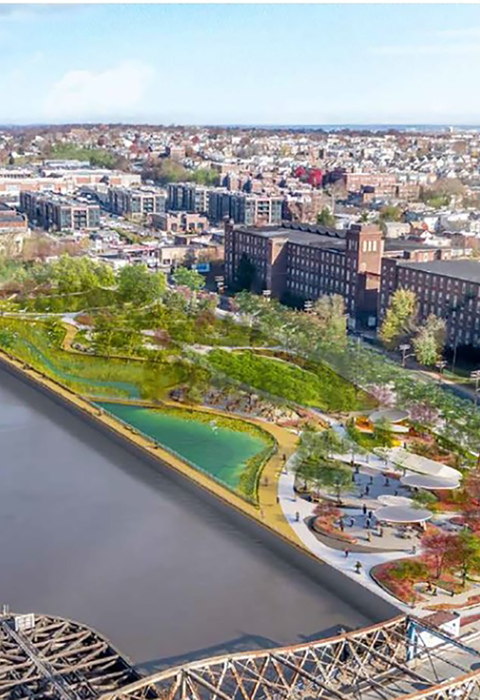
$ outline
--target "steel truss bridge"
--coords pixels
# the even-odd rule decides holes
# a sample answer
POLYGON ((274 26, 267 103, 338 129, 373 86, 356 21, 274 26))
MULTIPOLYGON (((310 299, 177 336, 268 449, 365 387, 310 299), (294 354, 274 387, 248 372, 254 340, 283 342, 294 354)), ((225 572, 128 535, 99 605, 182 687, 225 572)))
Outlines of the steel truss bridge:
POLYGON ((28 615, 11 615, 5 612, 0 618, 0 700, 95 700, 106 692, 112 691, 139 680, 140 676, 109 642, 90 628, 62 618, 28 615))
POLYGON ((309 700, 313 698, 352 700, 390 700, 394 698, 435 700, 480 698, 480 652, 472 646, 474 638, 458 640, 416 618, 403 616, 363 629, 342 633, 328 639, 275 649, 239 653, 195 662, 173 668, 142 678, 108 641, 88 627, 61 618, 3 613, 0 617, 0 700, 171 700, 309 700))

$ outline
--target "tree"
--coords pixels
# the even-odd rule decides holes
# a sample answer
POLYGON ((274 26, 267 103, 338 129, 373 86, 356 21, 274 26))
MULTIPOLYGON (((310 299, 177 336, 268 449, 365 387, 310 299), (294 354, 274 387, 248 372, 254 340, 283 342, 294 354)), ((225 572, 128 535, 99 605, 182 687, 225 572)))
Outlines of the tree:
POLYGON ((428 491, 421 489, 413 494, 414 505, 419 508, 429 508, 435 505, 438 501, 437 497, 432 493, 428 491))
POLYGON ((197 292, 204 288, 205 284, 205 278, 196 270, 181 266, 176 269, 173 274, 173 278, 176 285, 186 287, 192 292, 197 292))
POLYGON ((391 447, 393 443, 392 434, 392 427, 390 422, 385 418, 380 418, 374 425, 373 436, 376 441, 382 446, 387 447, 391 447))
POLYGON ((430 529, 422 536, 422 547, 426 556, 432 559, 435 569, 435 578, 439 578, 447 565, 453 563, 454 559, 454 553, 458 544, 458 536, 435 528, 434 530, 430 529))
POLYGON ((323 340, 330 346, 344 346, 347 335, 347 317, 344 300, 340 295, 335 294, 333 295, 324 295, 317 299, 312 308, 312 312, 308 315, 309 319, 313 319, 318 329, 322 331, 323 340))
POLYGON ((410 419, 413 423, 417 423, 421 426, 430 426, 436 424, 440 415, 438 409, 427 402, 415 402, 409 406, 410 419))
POLYGON ((380 337, 382 341, 387 347, 392 348, 396 347, 402 341, 409 337, 414 329, 417 313, 417 299, 414 292, 406 289, 400 288, 392 295, 386 315, 380 329, 380 337))
POLYGON ((118 297, 122 303, 133 302, 137 305, 147 305, 159 300, 165 291, 166 287, 166 282, 164 274, 159 272, 152 273, 148 270, 147 266, 143 264, 137 265, 127 265, 122 268, 118 274, 118 297))
POLYGON ((390 385, 371 384, 366 387, 370 395, 382 406, 388 407, 390 408, 396 405, 397 398, 397 394, 394 390, 390 385))
POLYGON ((416 359, 422 364, 428 366, 434 366, 438 361, 446 341, 446 325, 444 320, 432 314, 428 316, 424 325, 413 339, 413 345, 416 359))
POLYGON ((469 530, 465 529, 455 537, 456 541, 452 555, 459 568, 462 579, 462 585, 465 586, 467 578, 470 573, 478 572, 480 569, 480 538, 469 530))
POLYGON ((246 290, 247 291, 251 291, 254 285, 256 277, 256 267, 248 255, 244 252, 241 256, 236 273, 236 287, 238 291, 246 290))
POLYGON ((336 221, 334 216, 328 207, 324 207, 321 212, 317 216, 317 224, 324 226, 334 228, 336 221))
POLYGON ((329 463, 321 464, 315 474, 314 481, 317 487, 323 487, 332 490, 336 496, 337 502, 341 501, 342 492, 350 486, 352 482, 351 477, 351 471, 340 462, 331 462, 329 463))
POLYGON ((400 221, 402 216, 402 212, 400 208, 395 206, 390 205, 386 205, 381 209, 379 218, 381 222, 392 221, 400 221))

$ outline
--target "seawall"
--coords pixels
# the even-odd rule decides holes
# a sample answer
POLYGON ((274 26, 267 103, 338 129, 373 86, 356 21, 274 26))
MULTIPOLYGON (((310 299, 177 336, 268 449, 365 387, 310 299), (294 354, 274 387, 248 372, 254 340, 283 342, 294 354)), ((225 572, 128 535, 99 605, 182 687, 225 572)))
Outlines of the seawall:
POLYGON ((381 621, 398 615, 401 611, 397 607, 332 567, 314 557, 295 540, 287 537, 262 522, 259 511, 188 465, 159 449, 143 437, 127 431, 121 424, 110 417, 100 413, 99 409, 66 388, 4 353, 0 353, 0 367, 43 394, 147 464, 152 468, 172 479, 217 510, 225 519, 276 554, 290 565, 298 569, 345 601, 352 605, 373 622, 381 621))

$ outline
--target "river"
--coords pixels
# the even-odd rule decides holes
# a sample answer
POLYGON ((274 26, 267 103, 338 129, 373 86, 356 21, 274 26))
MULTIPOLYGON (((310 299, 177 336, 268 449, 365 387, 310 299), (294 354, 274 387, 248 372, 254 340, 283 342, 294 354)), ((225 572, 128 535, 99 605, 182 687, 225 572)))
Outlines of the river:
POLYGON ((93 428, 19 380, 0 369, 0 603, 8 603, 14 611, 44 613, 68 617, 95 627, 145 671, 200 656, 303 641, 343 625, 353 628, 368 622, 352 605, 346 604, 306 575, 301 574, 233 524, 216 509, 163 474, 157 473, 93 428))

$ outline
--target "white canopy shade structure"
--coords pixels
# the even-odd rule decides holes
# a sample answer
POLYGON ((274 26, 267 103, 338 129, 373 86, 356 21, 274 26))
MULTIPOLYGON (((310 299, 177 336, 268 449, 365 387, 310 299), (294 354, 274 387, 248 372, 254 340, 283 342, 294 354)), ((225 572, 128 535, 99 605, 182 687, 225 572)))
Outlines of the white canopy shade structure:
POLYGON ((375 511, 375 518, 379 521, 401 524, 407 524, 422 523, 428 520, 432 517, 432 513, 428 510, 424 509, 419 509, 407 506, 385 506, 375 511))
POLYGON ((401 478, 402 485, 414 488, 429 490, 450 490, 457 489, 460 485, 459 480, 454 478, 440 477, 433 476, 422 474, 415 474, 411 473, 401 478))
POLYGON ((400 447, 388 449, 387 453, 388 459, 392 461, 395 465, 403 468, 409 471, 457 482, 461 480, 462 476, 460 471, 436 461, 427 458, 410 452, 400 447))
POLYGON ((369 415, 369 419, 373 424, 381 420, 386 420, 393 424, 402 422, 410 417, 408 411, 397 409, 386 408, 384 409, 379 409, 373 412, 369 415))
POLYGON ((400 506, 413 507, 413 500, 405 496, 398 496, 386 494, 378 496, 377 500, 381 505, 388 506, 400 506))
POLYGON ((389 429, 389 433, 390 432, 397 434, 405 434, 409 433, 409 427, 405 425, 401 424, 392 424, 389 429))

